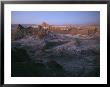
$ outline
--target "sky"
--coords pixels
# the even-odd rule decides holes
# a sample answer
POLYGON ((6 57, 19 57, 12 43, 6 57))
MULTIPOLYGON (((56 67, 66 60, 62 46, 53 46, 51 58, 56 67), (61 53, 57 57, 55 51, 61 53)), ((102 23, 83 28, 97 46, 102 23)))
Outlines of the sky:
POLYGON ((100 12, 98 11, 12 11, 11 14, 11 24, 41 24, 43 22, 47 22, 49 24, 55 24, 59 25, 64 24, 100 24, 100 12))

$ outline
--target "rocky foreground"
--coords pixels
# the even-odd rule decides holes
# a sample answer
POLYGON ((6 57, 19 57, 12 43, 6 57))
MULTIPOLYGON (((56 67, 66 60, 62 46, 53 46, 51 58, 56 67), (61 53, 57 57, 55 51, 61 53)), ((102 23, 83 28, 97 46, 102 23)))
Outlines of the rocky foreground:
POLYGON ((41 77, 96 77, 100 76, 100 36, 98 31, 94 32, 94 34, 90 35, 79 35, 63 34, 59 34, 52 32, 49 30, 39 29, 35 29, 31 27, 25 28, 21 26, 18 26, 18 27, 12 38, 12 47, 11 52, 12 50, 12 76, 19 77, 25 76, 28 77, 36 77, 34 76, 41 77))

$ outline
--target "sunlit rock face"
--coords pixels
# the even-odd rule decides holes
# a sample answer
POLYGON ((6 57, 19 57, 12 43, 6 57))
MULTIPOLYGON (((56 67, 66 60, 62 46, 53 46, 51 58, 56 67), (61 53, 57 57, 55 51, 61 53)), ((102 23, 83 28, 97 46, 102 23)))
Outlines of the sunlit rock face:
POLYGON ((70 26, 68 25, 69 30, 63 30, 58 27, 56 28, 52 28, 53 24, 52 26, 44 22, 43 24, 39 25, 36 27, 29 26, 27 27, 23 27, 23 25, 18 24, 16 28, 12 33, 11 51, 12 57, 12 76, 28 76, 33 77, 31 76, 43 77, 54 76, 61 77, 59 76, 68 77, 84 77, 82 76, 89 77, 96 77, 100 76, 100 31, 98 27, 92 25, 80 27, 76 26, 70 26))

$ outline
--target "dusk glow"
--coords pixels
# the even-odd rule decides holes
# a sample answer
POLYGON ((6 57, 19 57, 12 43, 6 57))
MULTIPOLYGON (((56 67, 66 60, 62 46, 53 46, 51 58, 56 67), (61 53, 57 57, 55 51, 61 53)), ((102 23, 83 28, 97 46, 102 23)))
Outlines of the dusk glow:
POLYGON ((12 11, 11 16, 11 23, 14 24, 41 24, 42 22, 46 22, 50 24, 59 24, 57 25, 62 24, 100 24, 100 12, 98 11, 12 11))

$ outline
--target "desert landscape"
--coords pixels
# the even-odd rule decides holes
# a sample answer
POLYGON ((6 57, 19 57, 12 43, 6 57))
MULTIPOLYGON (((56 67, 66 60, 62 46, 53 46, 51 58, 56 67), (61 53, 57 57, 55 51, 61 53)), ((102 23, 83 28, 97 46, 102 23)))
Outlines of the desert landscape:
POLYGON ((100 25, 94 24, 77 25, 75 24, 58 24, 60 25, 52 24, 54 25, 47 23, 49 22, 43 22, 40 24, 12 24, 11 27, 11 75, 13 77, 99 77, 100 75, 100 25))

